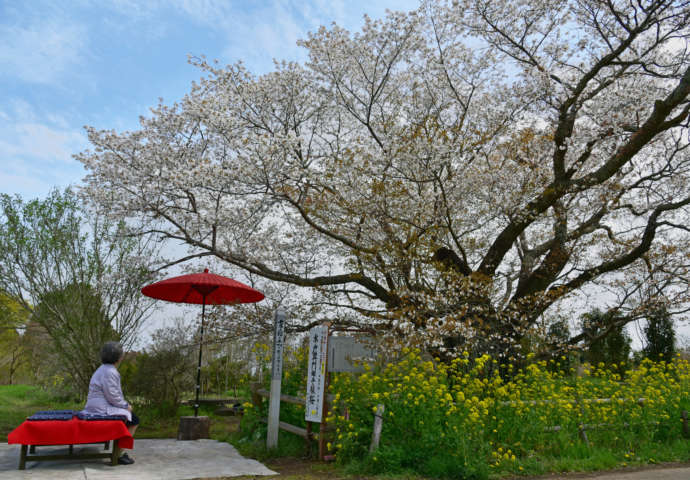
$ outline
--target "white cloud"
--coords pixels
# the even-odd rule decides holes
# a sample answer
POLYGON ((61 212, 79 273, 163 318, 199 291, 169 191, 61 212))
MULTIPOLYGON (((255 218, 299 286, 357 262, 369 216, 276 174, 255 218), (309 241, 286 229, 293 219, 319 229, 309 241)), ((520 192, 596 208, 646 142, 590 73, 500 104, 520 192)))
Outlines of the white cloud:
POLYGON ((109 7, 121 14, 137 19, 146 19, 150 17, 157 7, 156 2, 149 0, 110 0, 110 2, 102 3, 104 2, 94 2, 94 5, 105 7, 109 7))
MULTIPOLYGON (((30 156, 43 161, 52 162, 63 162, 70 157, 71 153, 84 144, 84 136, 80 132, 68 130, 59 127, 57 128, 48 125, 37 123, 21 123, 15 126, 15 139, 13 147, 15 155, 30 156)), ((0 145, 0 153, 3 149, 0 145)))
POLYGON ((33 83, 51 84, 59 81, 66 72, 80 63, 83 59, 87 43, 85 29, 79 25, 55 18, 44 18, 34 17, 28 19, 28 23, 24 24, 0 25, 0 62, 3 66, 0 75, 14 76, 26 82, 33 83))
MULTIPOLYGON (((378 0, 374 2, 367 0, 267 0, 239 1, 216 0, 116 0, 108 6, 133 21, 145 19, 149 25, 152 18, 160 18, 157 29, 162 29, 170 11, 176 11, 191 23, 219 34, 225 45, 221 50, 223 58, 218 60, 233 62, 241 59, 252 70, 261 72, 272 69, 272 59, 306 60, 306 52, 296 45, 296 41, 322 25, 330 25, 334 22, 348 29, 357 30, 365 13, 375 17, 383 16, 387 7, 394 10, 410 10, 419 6, 419 0, 378 0)), ((192 52, 199 55, 207 52, 192 52)))
POLYGON ((80 130, 71 128, 62 116, 55 114, 40 115, 21 99, 8 102, 8 110, 0 110, 0 191, 10 193, 19 193, 25 196, 43 195, 56 186, 62 187, 79 182, 84 174, 83 167, 71 157, 72 153, 84 149, 87 145, 86 135, 80 130))

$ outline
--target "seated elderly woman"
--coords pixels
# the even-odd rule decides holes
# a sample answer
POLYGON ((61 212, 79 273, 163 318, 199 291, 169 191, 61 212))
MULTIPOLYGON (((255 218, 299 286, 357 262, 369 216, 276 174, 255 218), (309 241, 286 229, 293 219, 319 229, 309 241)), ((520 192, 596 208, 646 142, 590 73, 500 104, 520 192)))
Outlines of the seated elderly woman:
MULTIPOLYGON (((139 419, 132 411, 132 407, 124 398, 121 387, 120 375, 117 368, 123 357, 123 348, 118 342, 110 341, 103 345, 100 352, 102 364, 94 373, 90 381, 87 401, 83 412, 89 414, 113 416, 122 416, 126 418, 125 423, 131 435, 133 436, 139 424, 139 419)), ((134 460, 125 453, 117 460, 121 464, 133 464, 134 460)))

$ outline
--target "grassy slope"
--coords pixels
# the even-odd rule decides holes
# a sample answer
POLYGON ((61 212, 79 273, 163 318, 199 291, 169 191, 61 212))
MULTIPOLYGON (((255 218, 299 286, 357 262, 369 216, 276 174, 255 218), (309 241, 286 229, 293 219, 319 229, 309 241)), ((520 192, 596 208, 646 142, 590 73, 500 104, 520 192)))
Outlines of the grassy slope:
POLYGON ((30 415, 39 410, 76 409, 82 408, 79 404, 57 400, 48 393, 38 387, 25 385, 2 385, 0 388, 0 440, 7 441, 7 435, 30 415))

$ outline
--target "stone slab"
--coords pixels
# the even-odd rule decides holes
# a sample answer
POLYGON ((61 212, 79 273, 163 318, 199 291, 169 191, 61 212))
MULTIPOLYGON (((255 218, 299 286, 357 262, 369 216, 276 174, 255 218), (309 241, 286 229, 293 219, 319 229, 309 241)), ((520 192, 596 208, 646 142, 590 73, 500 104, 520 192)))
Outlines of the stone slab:
MULTIPOLYGON (((277 475, 257 461, 242 457, 233 446, 226 443, 208 439, 189 441, 178 441, 174 439, 135 439, 135 450, 126 450, 136 461, 133 465, 110 466, 103 459, 35 462, 28 462, 24 471, 17 470, 20 451, 20 445, 0 444, 0 480, 20 480, 24 479, 47 480, 128 480, 135 478, 139 480, 188 480, 198 478, 228 477, 247 475, 277 475)), ((68 447, 38 447, 36 454, 66 453, 68 447)), ((75 446, 75 451, 102 451, 102 446, 88 445, 90 446, 75 446)))

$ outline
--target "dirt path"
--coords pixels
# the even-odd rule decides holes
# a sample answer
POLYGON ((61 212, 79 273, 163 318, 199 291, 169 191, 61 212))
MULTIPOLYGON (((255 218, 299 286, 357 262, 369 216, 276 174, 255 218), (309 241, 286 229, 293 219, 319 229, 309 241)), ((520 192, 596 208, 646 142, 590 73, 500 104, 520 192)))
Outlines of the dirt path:
MULTIPOLYGON (((669 463, 665 464, 601 472, 554 474, 532 477, 512 477, 503 480, 583 480, 587 479, 598 480, 690 480, 690 463, 669 463)), ((285 458, 267 462, 266 466, 281 474, 275 477, 263 477, 268 480, 376 480, 376 477, 367 477, 348 475, 338 471, 333 465, 290 458, 285 458)), ((252 480, 257 477, 228 477, 220 479, 203 479, 206 480, 252 480)), ((414 477, 414 480, 422 480, 422 477, 414 477)), ((401 476, 398 480, 403 480, 406 478, 401 476)))
POLYGON ((608 480, 690 480, 690 463, 668 463, 670 464, 652 465, 636 468, 629 468, 619 470, 600 472, 557 474, 535 477, 516 477, 511 480, 574 480, 585 479, 608 480))

